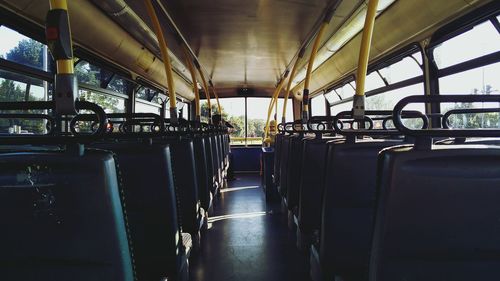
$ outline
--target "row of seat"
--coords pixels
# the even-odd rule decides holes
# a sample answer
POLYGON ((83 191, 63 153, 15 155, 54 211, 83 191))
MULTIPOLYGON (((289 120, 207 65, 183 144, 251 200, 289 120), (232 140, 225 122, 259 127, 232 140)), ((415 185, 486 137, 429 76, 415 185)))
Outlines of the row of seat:
POLYGON ((166 137, 119 139, 112 137, 85 146, 77 145, 35 148, 31 146, 4 147, 0 154, 0 220, 3 226, 0 235, 0 274, 2 280, 163 280, 188 280, 188 259, 191 253, 199 248, 201 230, 206 224, 208 213, 219 191, 224 185, 228 165, 229 141, 227 133, 219 131, 185 134, 166 137))
POLYGON ((380 132, 381 137, 363 138, 361 132, 358 137, 350 135, 346 137, 317 134, 312 135, 299 132, 277 135, 275 146, 274 182, 282 197, 283 204, 288 215, 290 228, 296 230, 297 249, 310 255, 311 276, 313 280, 491 280, 493 276, 500 277, 500 268, 496 257, 500 248, 499 240, 494 237, 500 230, 500 226, 496 220, 500 207, 494 204, 500 197, 499 147, 491 144, 499 140, 470 142, 466 145, 445 143, 428 146, 418 145, 407 139, 380 132))

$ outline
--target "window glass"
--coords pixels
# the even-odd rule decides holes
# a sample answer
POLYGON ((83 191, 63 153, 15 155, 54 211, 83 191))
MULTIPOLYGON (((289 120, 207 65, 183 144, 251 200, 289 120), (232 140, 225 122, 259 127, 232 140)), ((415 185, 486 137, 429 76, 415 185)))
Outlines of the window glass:
MULTIPOLYGON (((285 120, 287 122, 292 122, 293 120, 293 101, 290 97, 287 101, 287 106, 285 120)), ((284 102, 284 98, 279 98, 278 101, 278 110, 277 117, 278 123, 281 123, 282 119, 283 108, 284 102)), ((274 117, 274 116, 275 115, 271 116, 274 117)))
POLYGON ((312 113, 311 111, 312 116, 326 116, 325 98, 322 94, 311 99, 311 107, 312 113))
MULTIPOLYGON (((400 61, 379 70, 381 74, 388 83, 392 84, 423 75, 423 71, 419 64, 422 62, 417 63, 413 58, 421 58, 421 54, 418 52, 410 56, 406 57, 400 61)), ((384 86, 383 82, 381 86, 384 86)))
POLYGON ((340 101, 340 97, 339 96, 336 92, 335 89, 332 89, 332 90, 325 94, 325 98, 326 98, 329 104, 333 104, 335 102, 340 101))
POLYGON ((106 94, 93 91, 80 87, 79 92, 79 96, 80 100, 83 100, 95 103, 103 108, 106 113, 121 113, 125 112, 125 99, 117 97, 106 94))
POLYGON ((135 112, 138 113, 149 113, 160 114, 161 108, 152 103, 147 102, 143 102, 138 100, 135 105, 135 112))
POLYGON ((342 103, 331 107, 331 115, 334 116, 341 112, 346 111, 351 111, 352 109, 353 104, 352 101, 347 101, 349 102, 342 103))
MULTIPOLYGON (((44 81, 19 74, 3 70, 0 70, 0 102, 29 101, 39 101, 50 100, 51 92, 51 85, 44 81)), ((41 119, 32 120, 24 119, 13 119, 0 119, 0 134, 5 133, 12 133, 15 128, 23 134, 43 134, 46 132, 45 125, 45 121, 41 119)), ((31 113, 36 113, 43 114, 44 110, 28 110, 22 112, 31 113)))
POLYGON ((132 82, 129 81, 117 75, 114 75, 112 79, 108 85, 107 84, 107 89, 123 94, 127 94, 129 89, 133 86, 132 82))
POLYGON ((437 66, 441 69, 476 58, 499 51, 500 49, 500 35, 490 21, 487 21, 476 26, 472 29, 449 40, 436 47, 433 52, 437 66))
MULTIPOLYGON (((500 94, 500 82, 498 78, 500 74, 500 63, 488 65, 441 78, 439 80, 440 94, 470 94, 479 95, 500 94)), ((498 128, 498 113, 485 113, 483 114, 470 114, 454 115, 450 117, 450 122, 453 128, 488 128, 493 127, 498 128)), ((441 103, 441 113, 444 113, 452 109, 481 108, 498 107, 499 105, 495 103, 441 103)))
POLYGON ((50 53, 49 55, 45 45, 37 41, 27 37, 5 26, 0 26, 0 38, 2 38, 2 42, 0 45, 0 57, 10 61, 43 70, 48 71, 51 58, 50 53), (44 63, 44 53, 46 59, 44 63))
POLYGON ((351 84, 348 83, 344 85, 336 90, 337 92, 343 99, 346 98, 352 97, 355 93, 355 82, 351 82, 351 84))
MULTIPOLYGON (((423 83, 413 85, 385 92, 384 93, 372 96, 366 98, 366 110, 387 110, 392 111, 394 107, 402 98, 413 95, 424 95, 424 87, 423 83)), ((403 122, 407 127, 412 128, 422 128, 423 123, 421 119, 404 119, 403 122)), ((425 114, 425 104, 419 103, 413 103, 415 104, 410 104, 403 109, 406 110, 414 110, 419 111, 425 114)), ((375 123, 375 128, 382 128, 382 120, 375 123)))
POLYGON ((247 138, 247 145, 258 144, 262 144, 264 132, 265 123, 267 118, 267 113, 271 98, 247 98, 247 138))
POLYGON ((226 121, 230 123, 234 127, 230 131, 230 140, 232 145, 245 145, 245 98, 220 98, 219 101, 221 105, 222 114, 222 118, 226 121))
POLYGON ((382 79, 379 74, 375 71, 367 75, 365 83, 365 92, 367 92, 377 88, 384 87, 385 85, 382 79))

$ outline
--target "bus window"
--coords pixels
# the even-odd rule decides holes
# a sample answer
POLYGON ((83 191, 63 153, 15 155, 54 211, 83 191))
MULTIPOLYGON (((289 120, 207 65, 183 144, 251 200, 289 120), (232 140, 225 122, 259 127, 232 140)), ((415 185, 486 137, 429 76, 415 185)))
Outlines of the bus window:
POLYGON ((95 103, 103 108, 106 113, 125 113, 125 99, 96 91, 90 89, 86 89, 80 86, 79 92, 79 96, 81 100, 83 100, 95 103))
POLYGON ((222 110, 222 115, 223 119, 230 123, 234 127, 230 133, 230 137, 231 145, 245 145, 245 98, 219 98, 222 110))
POLYGON ((50 63, 52 59, 48 53, 46 45, 43 44, 35 40, 25 36, 5 26, 0 26, 0 38, 2 38, 2 43, 0 47, 0 58, 2 58, 13 62, 46 71, 48 71, 50 63), (44 54, 46 59, 44 61, 44 54))
MULTIPOLYGON (((449 67, 464 66, 456 68, 463 71, 443 74, 439 78, 439 90, 440 94, 474 94, 479 95, 500 94, 500 82, 497 80, 500 73, 500 63, 491 60, 478 67, 472 68, 467 65, 470 60, 486 56, 500 51, 500 34, 496 29, 492 23, 488 20, 461 34, 446 41, 434 48, 433 52, 436 64, 440 70, 449 67)), ((498 128, 500 125, 498 113, 484 113, 482 114, 474 114, 454 115, 449 118, 452 127, 483 128, 498 128)), ((479 103, 456 103, 452 104, 441 104, 441 114, 451 109, 466 108, 480 108, 497 107, 499 104, 479 103)))
POLYGON ((324 95, 321 94, 321 95, 315 97, 311 99, 311 112, 312 116, 326 116, 326 108, 325 99, 324 95))
POLYGON ((434 48, 433 52, 435 61, 439 69, 441 69, 477 58, 489 54, 496 52, 500 50, 500 35, 494 26, 490 21, 486 21, 465 32, 446 41, 434 48))
MULTIPOLYGON (((287 109, 285 119, 286 122, 292 122, 293 120, 293 102, 291 98, 290 97, 287 101, 287 109)), ((278 123, 281 123, 282 119, 283 108, 284 102, 284 98, 279 98, 278 101, 278 106, 277 117, 278 123)), ((273 114, 272 118, 274 116, 273 114)))

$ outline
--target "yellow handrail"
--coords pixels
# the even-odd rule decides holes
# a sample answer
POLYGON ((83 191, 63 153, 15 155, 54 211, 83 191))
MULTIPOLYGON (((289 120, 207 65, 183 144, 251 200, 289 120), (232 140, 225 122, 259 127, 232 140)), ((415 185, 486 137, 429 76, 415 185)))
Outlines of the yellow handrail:
POLYGON ((283 112, 282 115, 282 123, 285 123, 286 121, 287 102, 291 91, 291 87, 294 79, 297 72, 299 63, 303 57, 305 52, 305 48, 302 48, 300 51, 298 56, 295 62, 290 75, 287 86, 284 98, 283 112))
POLYGON ((379 0, 369 0, 368 6, 363 32, 361 44, 360 49, 359 57, 356 80, 356 90, 353 101, 353 115, 354 119, 359 120, 363 120, 365 111, 365 83, 367 74, 367 70, 369 61, 369 56, 371 45, 376 14, 379 0))
POLYGON ((158 40, 161 53, 165 68, 167 79, 167 85, 169 93, 170 111, 170 116, 173 123, 177 123, 176 97, 175 88, 170 58, 168 54, 168 47, 157 15, 151 0, 144 0, 147 10, 149 16, 152 22, 154 30, 156 34, 158 40))
POLYGON ((216 91, 215 87, 212 81, 213 80, 209 80, 209 84, 211 87, 214 94, 214 96, 216 99, 218 111, 218 115, 219 113, 222 117, 222 111, 218 96, 217 92, 216 91))
POLYGON ((205 95, 207 100, 208 110, 208 119, 209 119, 208 123, 212 123, 211 102, 209 88, 202 70, 200 65, 198 61, 195 60, 195 65, 197 68, 200 75, 202 81, 202 85, 204 89, 205 95))
POLYGON ((184 44, 183 51, 184 55, 192 80, 193 85, 193 89, 195 96, 195 119, 196 121, 200 121, 200 110, 201 112, 200 105, 200 99, 198 87, 197 82, 196 75, 192 61, 191 55, 190 54, 185 45, 184 44))
POLYGON ((374 24, 379 0, 369 0, 368 7, 364 26, 362 40, 360 50, 356 81, 356 95, 365 95, 365 83, 367 74, 367 70, 369 59, 369 55, 371 47, 371 43, 373 34, 374 24))
MULTIPOLYGON (((319 46, 324 32, 329 24, 335 10, 332 6, 325 14, 324 19, 316 36, 311 52, 305 78, 304 85, 303 96, 302 105, 303 103, 302 112, 302 118, 303 122, 308 120, 309 112, 309 87, 312 74, 312 70, 319 46)), ((337 6, 339 1, 337 1, 337 6)))
MULTIPOLYGON (((73 74, 74 72, 74 64, 73 59, 58 59, 56 61, 57 73, 62 74, 73 74)), ((50 9, 53 10, 60 9, 58 10, 63 10, 67 11, 68 9, 67 0, 50 0, 50 9)), ((72 44, 71 31, 69 34, 69 39, 71 50, 73 49, 72 44)), ((68 21, 68 25, 70 25, 69 20, 68 21)))
POLYGON ((289 72, 287 69, 284 76, 280 81, 277 86, 272 96, 268 110, 267 118, 265 127, 264 138, 264 142, 268 142, 270 141, 268 137, 269 131, 269 125, 270 119, 272 112, 273 107, 275 102, 277 102, 278 97, 281 91, 289 72))

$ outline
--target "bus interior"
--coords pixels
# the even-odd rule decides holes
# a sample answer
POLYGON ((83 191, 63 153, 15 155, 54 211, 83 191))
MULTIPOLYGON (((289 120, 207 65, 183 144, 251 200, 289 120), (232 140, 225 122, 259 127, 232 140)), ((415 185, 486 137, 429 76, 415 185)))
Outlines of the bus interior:
POLYGON ((500 280, 500 1, 488 0, 111 0, 0 0, 0 280, 5 281, 258 281, 441 281, 500 280))

